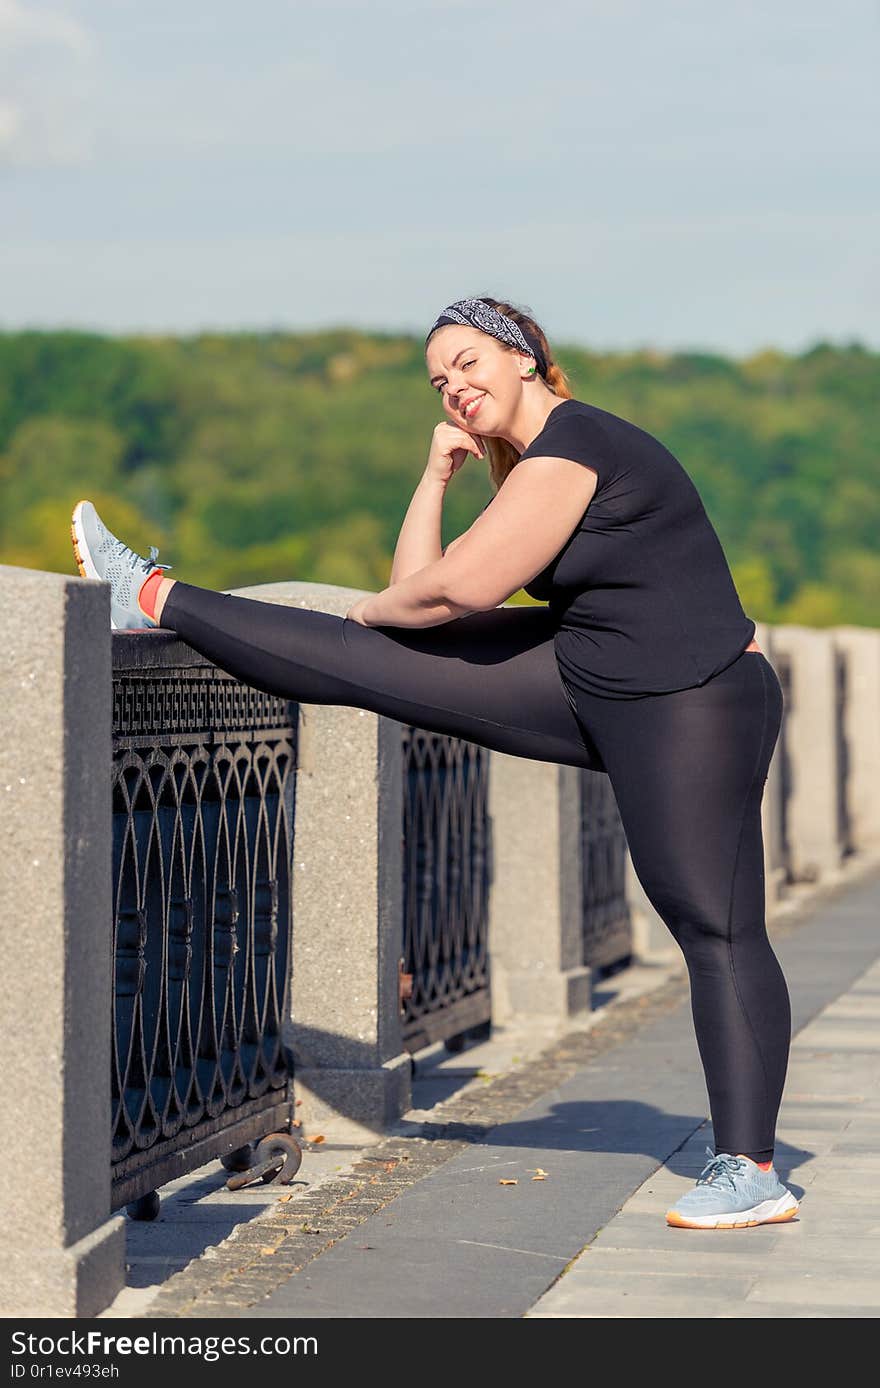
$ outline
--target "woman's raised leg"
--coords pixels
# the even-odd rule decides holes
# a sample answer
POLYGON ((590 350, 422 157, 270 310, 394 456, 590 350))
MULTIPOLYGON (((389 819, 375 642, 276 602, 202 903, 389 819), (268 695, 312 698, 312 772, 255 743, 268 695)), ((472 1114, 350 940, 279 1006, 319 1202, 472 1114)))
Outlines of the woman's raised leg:
POLYGON ((555 627, 547 608, 511 607, 476 613, 430 628, 366 627, 348 618, 204 589, 177 580, 169 589, 160 622, 229 674, 255 687, 291 700, 363 708, 430 731, 456 736, 511 755, 604 771, 598 752, 581 730, 559 674, 553 639, 555 627))

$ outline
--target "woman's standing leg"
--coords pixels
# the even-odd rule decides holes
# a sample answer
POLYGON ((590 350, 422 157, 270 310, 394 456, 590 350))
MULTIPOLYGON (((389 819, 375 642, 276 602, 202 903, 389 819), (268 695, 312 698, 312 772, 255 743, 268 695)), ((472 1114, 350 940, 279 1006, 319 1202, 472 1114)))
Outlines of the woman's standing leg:
POLYGON ((580 720, 593 736, 614 788, 634 866, 647 894, 682 949, 689 974, 696 1037, 706 1077, 716 1152, 743 1154, 759 1162, 771 1160, 788 1059, 792 1019, 787 985, 766 932, 761 799, 781 722, 784 696, 774 669, 763 653, 747 652, 702 687, 630 700, 605 699, 575 691, 580 720))
POLYGON ((497 608, 428 628, 366 627, 347 618, 213 591, 177 581, 168 591, 160 622, 228 673, 253 686, 291 700, 362 708, 432 731, 460 737, 495 750, 525 758, 604 770, 595 748, 583 734, 565 692, 553 649, 554 625, 546 608, 497 608))

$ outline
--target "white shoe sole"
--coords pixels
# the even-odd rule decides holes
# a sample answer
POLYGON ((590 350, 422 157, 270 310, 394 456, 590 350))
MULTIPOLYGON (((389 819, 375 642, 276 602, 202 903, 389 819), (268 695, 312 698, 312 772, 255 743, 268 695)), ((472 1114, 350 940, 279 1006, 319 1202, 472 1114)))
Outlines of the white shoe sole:
POLYGON ((82 508, 85 503, 81 501, 76 504, 72 514, 71 527, 71 535, 77 564, 81 576, 100 580, 101 577, 97 571, 88 549, 82 524, 82 508))
POLYGON ((684 1215, 673 1209, 669 1210, 666 1215, 667 1223, 675 1227, 712 1229, 749 1227, 770 1222, 783 1222, 791 1219, 798 1213, 799 1203, 789 1190, 784 1195, 776 1199, 764 1201, 748 1210, 738 1212, 701 1215, 684 1215))

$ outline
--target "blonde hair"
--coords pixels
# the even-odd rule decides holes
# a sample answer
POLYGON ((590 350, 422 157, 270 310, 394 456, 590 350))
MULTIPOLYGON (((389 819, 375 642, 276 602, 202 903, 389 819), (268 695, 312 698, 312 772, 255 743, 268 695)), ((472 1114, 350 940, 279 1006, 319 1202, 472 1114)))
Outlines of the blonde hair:
MULTIPOLYGON (((561 366, 554 360, 545 334, 528 311, 486 296, 480 296, 484 302, 504 313, 520 326, 526 328, 537 340, 543 350, 547 364, 546 384, 553 393, 563 399, 572 398, 572 391, 567 377, 561 366)), ((520 458, 519 452, 507 440, 495 437, 485 437, 485 443, 488 455, 490 479, 496 493, 520 458)), ((499 346, 508 351, 515 352, 515 348, 499 342, 499 346)))

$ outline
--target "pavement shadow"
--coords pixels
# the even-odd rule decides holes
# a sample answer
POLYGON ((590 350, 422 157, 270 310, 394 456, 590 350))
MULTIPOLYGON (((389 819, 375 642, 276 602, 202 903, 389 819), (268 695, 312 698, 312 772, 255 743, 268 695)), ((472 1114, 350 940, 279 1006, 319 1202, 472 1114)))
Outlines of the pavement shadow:
MULTIPOLYGON (((239 1226, 247 1224, 267 1208, 266 1196, 256 1193, 249 1201, 246 1189, 238 1193, 234 1203, 220 1202, 216 1197, 223 1196, 228 1175, 218 1162, 213 1162, 199 1179, 185 1178, 179 1190, 160 1188, 161 1204, 158 1217, 150 1222, 125 1219, 127 1287, 146 1289, 160 1284, 230 1236, 239 1226)), ((293 1191, 308 1181, 296 1179, 285 1190, 293 1191)))
MULTIPOLYGON (((652 1157, 677 1175, 696 1177, 709 1158, 704 1154, 706 1146, 714 1147, 712 1125, 701 1115, 671 1113, 637 1100, 607 1100, 568 1101, 552 1104, 539 1116, 500 1122, 481 1140, 485 1146, 536 1150, 559 1150, 602 1153, 613 1159, 616 1155, 637 1154, 652 1157), (691 1141, 700 1129, 698 1145, 691 1141)), ((815 1154, 811 1151, 779 1141, 774 1154, 774 1164, 782 1182, 790 1184, 789 1175, 815 1154)), ((796 1197, 804 1188, 791 1186, 796 1197)))

